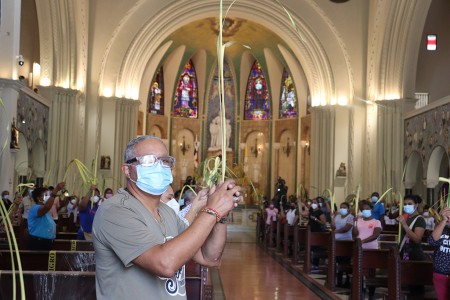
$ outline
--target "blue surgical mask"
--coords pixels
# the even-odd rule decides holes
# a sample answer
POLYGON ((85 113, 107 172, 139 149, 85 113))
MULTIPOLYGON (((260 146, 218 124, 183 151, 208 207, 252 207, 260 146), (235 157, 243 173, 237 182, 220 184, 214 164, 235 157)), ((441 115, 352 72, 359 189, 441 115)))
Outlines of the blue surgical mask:
POLYGON ((414 213, 415 210, 414 205, 410 204, 408 205, 404 205, 404 211, 408 214, 410 214, 414 213))
POLYGON ((429 217, 429 212, 423 212, 423 216, 425 217, 429 217))
POLYGON ((162 195, 166 191, 173 180, 172 172, 170 168, 164 167, 159 163, 157 163, 152 166, 146 166, 138 165, 136 166, 137 174, 137 180, 132 182, 135 182, 139 189, 149 194, 154 195, 162 195))
POLYGON ((371 198, 372 202, 377 202, 379 198, 375 196, 374 196, 371 198))
POLYGON ((316 203, 312 203, 314 204, 311 204, 312 209, 315 209, 313 210, 317 209, 318 205, 316 203))
POLYGON ((364 210, 362 211, 362 215, 364 218, 368 218, 371 217, 371 210, 364 210))
POLYGON ((185 202, 183 197, 182 199, 181 197, 180 202, 180 206, 184 206, 184 202, 185 202))
POLYGON ((3 198, 3 200, 8 200, 9 199, 9 195, 4 195, 3 198))
POLYGON ((340 208, 340 211, 339 209, 340 214, 344 216, 348 214, 348 209, 344 208, 340 208))

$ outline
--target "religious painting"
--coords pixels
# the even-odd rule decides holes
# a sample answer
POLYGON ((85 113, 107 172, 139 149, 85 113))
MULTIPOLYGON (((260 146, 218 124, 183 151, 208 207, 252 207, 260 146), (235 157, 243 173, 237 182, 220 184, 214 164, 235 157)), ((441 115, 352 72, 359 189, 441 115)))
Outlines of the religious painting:
POLYGON ((284 69, 282 79, 281 85, 281 89, 280 108, 279 107, 280 114, 280 118, 293 118, 297 117, 297 100, 295 94, 295 88, 293 83, 292 78, 289 73, 286 69, 284 69))
POLYGON ((103 156, 102 154, 100 162, 100 169, 110 169, 111 167, 111 160, 110 156, 103 156))
POLYGON ((261 120, 270 119, 270 102, 269 93, 267 85, 266 78, 259 62, 256 60, 251 69, 250 74, 248 80, 246 92, 244 112, 244 120, 261 120))
POLYGON ((197 86, 197 82, 196 75, 194 67, 192 60, 190 60, 185 66, 179 78, 175 95, 174 102, 174 108, 173 115, 178 117, 193 118, 197 118, 198 114, 198 105, 197 86))
MULTIPOLYGON (((209 127, 207 131, 207 141, 204 145, 204 151, 221 149, 223 140, 222 135, 222 127, 220 115, 219 78, 218 69, 217 65, 216 65, 209 87, 208 100, 208 108, 207 123, 209 127)), ((235 131, 232 125, 235 123, 235 105, 236 97, 234 79, 230 64, 225 60, 223 65, 224 79, 225 119, 226 137, 225 141, 227 149, 234 149, 234 141, 235 131)))
POLYGON ((149 92, 148 107, 148 113, 160 115, 164 115, 164 82, 163 69, 162 65, 155 75, 151 83, 149 92))

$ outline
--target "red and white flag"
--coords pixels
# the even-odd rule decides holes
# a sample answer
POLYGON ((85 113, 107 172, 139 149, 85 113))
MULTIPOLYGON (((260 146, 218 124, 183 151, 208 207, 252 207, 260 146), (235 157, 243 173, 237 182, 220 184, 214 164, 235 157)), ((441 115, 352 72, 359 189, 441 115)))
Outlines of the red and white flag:
POLYGON ((194 142, 194 166, 196 170, 198 168, 199 160, 198 149, 199 151, 199 143, 197 137, 197 135, 194 142))

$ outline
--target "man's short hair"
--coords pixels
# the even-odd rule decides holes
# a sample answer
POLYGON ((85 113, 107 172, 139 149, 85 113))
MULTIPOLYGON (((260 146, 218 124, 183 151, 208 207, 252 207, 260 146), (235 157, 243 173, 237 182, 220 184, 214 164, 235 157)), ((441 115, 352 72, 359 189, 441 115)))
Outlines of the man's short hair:
POLYGON ((195 194, 192 190, 188 189, 184 192, 183 200, 184 199, 186 201, 191 201, 191 203, 194 198, 195 198, 195 194))
POLYGON ((135 152, 135 146, 142 141, 151 139, 155 139, 160 141, 164 144, 160 138, 154 136, 148 135, 143 135, 145 136, 140 136, 130 141, 127 145, 125 151, 124 158, 124 162, 125 162, 136 157, 135 152))

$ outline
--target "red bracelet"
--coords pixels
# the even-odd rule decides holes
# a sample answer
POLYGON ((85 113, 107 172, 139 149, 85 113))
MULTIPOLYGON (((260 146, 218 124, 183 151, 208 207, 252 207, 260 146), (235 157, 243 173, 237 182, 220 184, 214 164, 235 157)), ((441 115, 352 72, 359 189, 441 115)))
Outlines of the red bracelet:
POLYGON ((205 212, 214 216, 215 216, 216 220, 216 223, 220 222, 220 221, 222 218, 218 212, 212 208, 206 207, 202 209, 201 212, 205 212))

